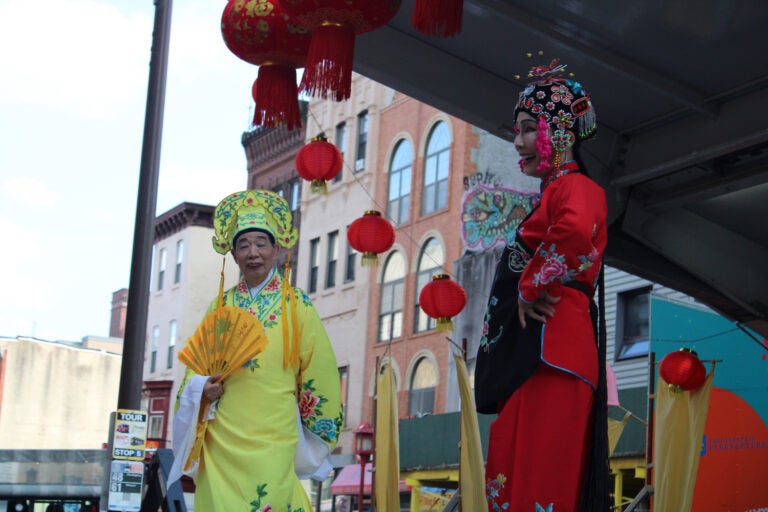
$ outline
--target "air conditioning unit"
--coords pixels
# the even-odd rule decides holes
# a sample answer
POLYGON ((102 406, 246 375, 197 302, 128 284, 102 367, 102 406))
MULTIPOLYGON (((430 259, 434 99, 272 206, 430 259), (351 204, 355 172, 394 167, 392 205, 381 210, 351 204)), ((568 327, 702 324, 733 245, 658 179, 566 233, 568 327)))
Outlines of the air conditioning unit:
POLYGON ((365 159, 361 158, 356 160, 355 165, 355 171, 358 172, 363 170, 365 166, 365 159))

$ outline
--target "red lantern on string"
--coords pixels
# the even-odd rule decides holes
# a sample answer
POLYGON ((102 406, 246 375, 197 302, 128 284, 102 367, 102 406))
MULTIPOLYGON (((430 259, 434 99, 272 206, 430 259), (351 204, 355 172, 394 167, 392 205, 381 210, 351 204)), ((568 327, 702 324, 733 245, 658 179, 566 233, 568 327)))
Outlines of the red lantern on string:
POLYGON ((437 37, 451 37, 461 32, 463 8, 463 0, 415 0, 411 18, 411 24, 416 30, 425 35, 437 37))
POLYGON ((221 28, 225 44, 237 57, 249 63, 259 66, 257 79, 252 88, 255 105, 253 125, 273 127, 285 124, 289 130, 301 126, 301 118, 298 100, 296 69, 304 66, 311 36, 310 32, 296 25, 277 2, 265 0, 228 0, 222 15, 221 28))
POLYGON ((302 178, 311 182, 311 191, 326 194, 327 190, 326 181, 335 178, 341 170, 343 162, 340 150, 334 145, 328 142, 327 138, 320 136, 312 139, 311 142, 302 147, 297 153, 295 160, 296 167, 299 174, 302 178))
POLYGON ((355 36, 371 31, 384 25, 394 17, 400 6, 402 0, 279 0, 284 10, 304 28, 313 31, 300 90, 311 95, 341 101, 351 97, 351 78, 355 36))
POLYGON ((452 318, 462 311, 466 304, 466 293, 462 286, 451 280, 447 274, 439 274, 433 276, 432 280, 422 288, 419 298, 419 304, 423 311, 429 316, 437 320, 437 328, 438 332, 452 331, 453 327, 452 318))
POLYGON ((395 233, 391 223, 381 216, 380 212, 373 210, 368 210, 362 217, 355 220, 348 228, 347 236, 349 244, 356 250, 362 253, 362 266, 378 265, 378 254, 385 252, 391 248, 395 240, 395 233))
POLYGON ((669 385, 673 391, 691 391, 699 389, 704 383, 706 376, 706 371, 703 364, 694 351, 682 347, 679 351, 668 353, 662 360, 659 366, 659 374, 669 385))

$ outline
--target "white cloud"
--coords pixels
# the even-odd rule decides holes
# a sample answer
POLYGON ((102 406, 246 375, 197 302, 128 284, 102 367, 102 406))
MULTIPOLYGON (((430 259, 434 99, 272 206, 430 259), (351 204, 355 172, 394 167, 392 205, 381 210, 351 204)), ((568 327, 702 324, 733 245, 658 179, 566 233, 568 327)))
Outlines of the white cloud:
POLYGON ((17 104, 21 102, 91 117, 108 116, 125 101, 136 97, 136 90, 146 89, 152 25, 145 13, 127 15, 114 6, 93 0, 7 0, 0 4, 0 64, 4 77, 0 84, 0 102, 9 97, 17 104))
POLYGON ((57 205, 59 197, 57 193, 50 189, 44 181, 38 179, 27 177, 14 177, 6 181, 0 183, 0 200, 7 206, 24 208, 28 211, 45 212, 49 211, 57 205))
POLYGON ((158 214, 162 214, 185 201, 211 205, 215 205, 228 194, 246 188, 246 178, 247 174, 244 166, 240 168, 229 168, 213 166, 171 164, 162 169, 159 180, 158 214))

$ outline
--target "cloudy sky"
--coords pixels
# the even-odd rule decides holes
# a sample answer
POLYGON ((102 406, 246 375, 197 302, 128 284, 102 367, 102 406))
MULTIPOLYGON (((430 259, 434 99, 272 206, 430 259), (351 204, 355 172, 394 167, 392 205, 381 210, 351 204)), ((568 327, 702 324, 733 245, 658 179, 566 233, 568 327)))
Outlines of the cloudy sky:
MULTIPOLYGON (((145 112, 152 31, 155 9, 153 0, 0 0, 0 255, 0 336, 32 336, 49 340, 78 340, 87 335, 108 336, 112 291, 128 287, 145 112)), ((225 0, 177 0, 173 6, 157 215, 184 201, 214 204, 228 193, 246 187, 246 161, 239 137, 248 127, 251 85, 256 75, 256 67, 238 60, 223 44, 218 25, 225 0)))

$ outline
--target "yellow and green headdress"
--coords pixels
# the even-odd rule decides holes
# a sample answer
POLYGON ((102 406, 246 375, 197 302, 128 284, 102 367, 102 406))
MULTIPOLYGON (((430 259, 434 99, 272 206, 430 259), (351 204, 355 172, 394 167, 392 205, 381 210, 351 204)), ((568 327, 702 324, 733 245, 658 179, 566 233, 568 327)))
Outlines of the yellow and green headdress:
POLYGON ((271 234, 277 243, 286 248, 291 248, 298 240, 298 231, 292 224, 292 213, 286 200, 275 192, 264 190, 245 190, 228 195, 215 208, 213 221, 215 234, 212 240, 214 249, 221 254, 225 254, 231 250, 234 240, 238 234, 248 230, 260 230, 271 234))

